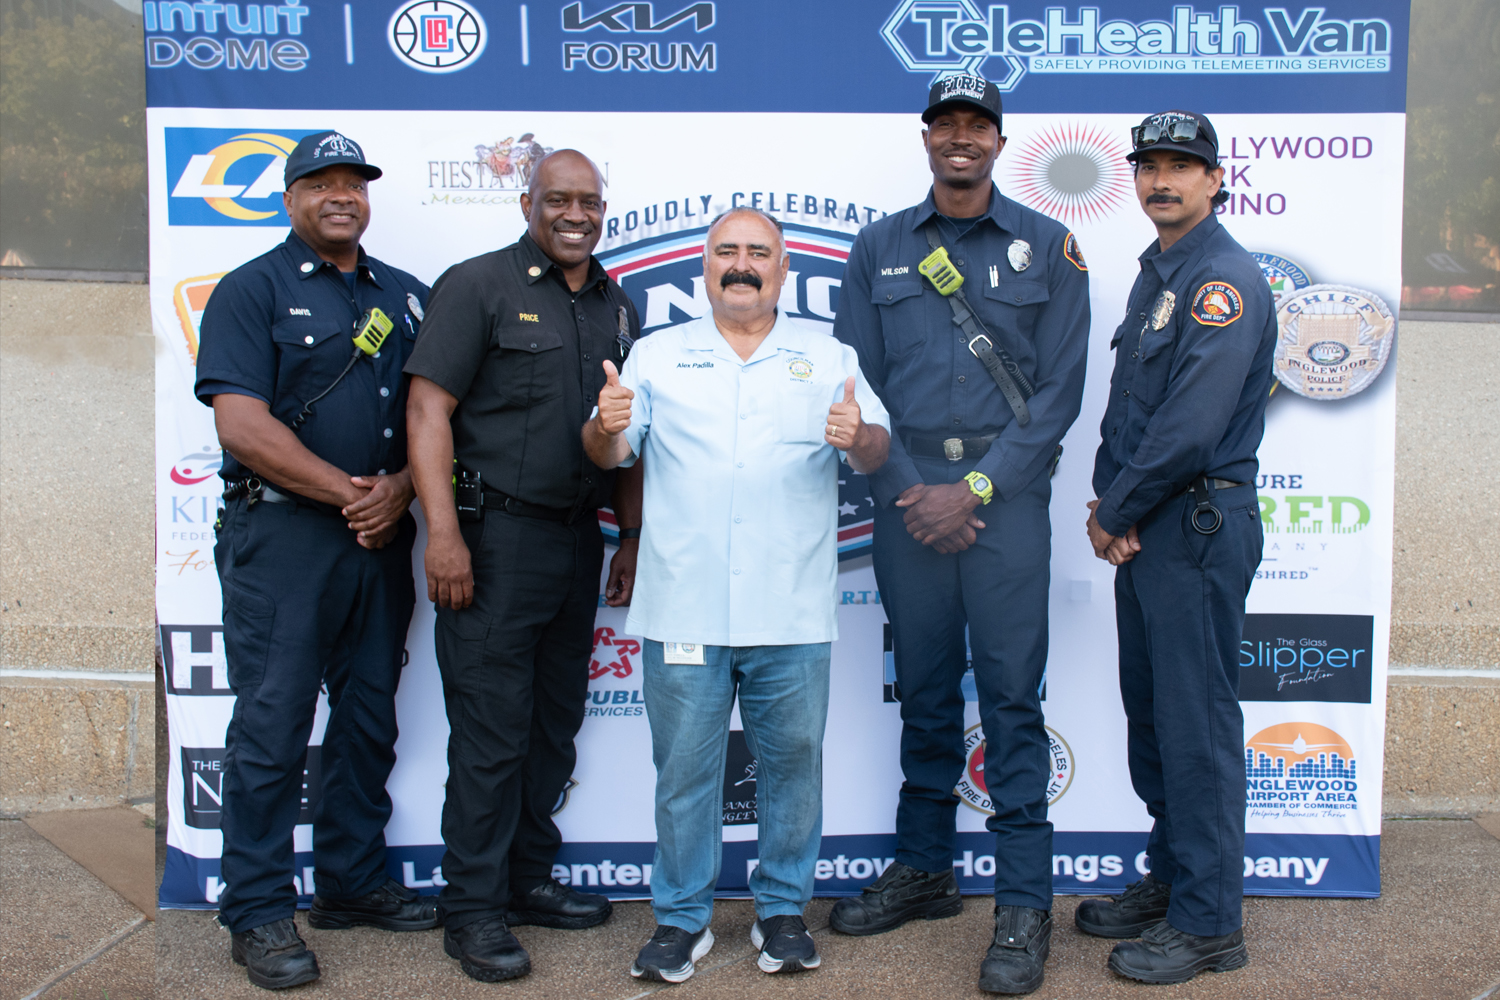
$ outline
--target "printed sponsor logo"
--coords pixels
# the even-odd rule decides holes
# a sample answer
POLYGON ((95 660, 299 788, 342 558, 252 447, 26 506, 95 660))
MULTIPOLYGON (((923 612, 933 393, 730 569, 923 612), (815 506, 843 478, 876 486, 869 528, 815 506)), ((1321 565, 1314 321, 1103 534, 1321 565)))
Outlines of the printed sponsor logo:
POLYGON ((1326 16, 1326 7, 1304 8, 1293 14, 1284 8, 1246 9, 1234 4, 1199 10, 1191 5, 1160 5, 1156 18, 1102 20, 1100 8, 1090 6, 1033 8, 1039 17, 1026 18, 1027 5, 980 4, 971 0, 902 0, 883 24, 879 33, 897 60, 908 72, 924 74, 991 72, 1000 91, 1014 91, 1028 72, 1040 74, 1276 74, 1389 72, 1393 33, 1389 22, 1378 18, 1343 20, 1326 16))
POLYGON ((186 278, 176 284, 173 291, 173 303, 192 364, 196 365, 202 317, 208 300, 218 283, 229 272, 219 272, 214 274, 186 278))
POLYGON ((1279 307, 1283 299, 1288 295, 1306 288, 1311 284, 1311 279, 1302 267, 1289 259, 1281 256, 1262 252, 1252 252, 1271 289, 1275 303, 1279 307))
POLYGON ((585 706, 585 717, 606 718, 644 717, 645 712, 639 674, 635 660, 642 652, 641 638, 617 634, 615 628, 600 626, 595 629, 593 651, 589 666, 590 687, 585 706))
MULTIPOLYGON (((224 794, 224 748, 202 748, 180 747, 183 784, 183 819, 187 826, 199 829, 220 829, 224 794)), ((309 745, 302 776, 300 809, 297 824, 312 824, 321 791, 321 745, 309 745)))
POLYGON ((1288 295, 1280 304, 1277 315, 1279 331, 1273 367, 1276 378, 1289 389, 1306 398, 1331 401, 1348 398, 1366 389, 1379 375, 1390 356, 1397 322, 1385 303, 1375 293, 1343 285, 1316 284, 1288 295))
POLYGON ((228 670, 222 625, 170 625, 162 624, 160 630, 162 655, 167 694, 179 696, 232 696, 228 680, 228 670))
POLYGON ((1313 701, 1369 704, 1371 700, 1373 617, 1360 615, 1248 614, 1245 621, 1240 658, 1240 701, 1313 701))
MULTIPOLYGON (((1049 125, 1020 139, 1001 161, 1008 175, 1007 193, 1029 207, 1070 225, 1101 220, 1132 200, 1133 190, 1130 168, 1124 158, 1129 150, 1123 138, 1095 124, 1068 122, 1049 125)), ((1065 242, 1065 256, 1081 270, 1087 270, 1076 238, 1070 233, 1065 242)))
MULTIPOLYGON (((581 68, 599 72, 714 72, 717 68, 716 42, 708 41, 696 43, 680 37, 687 29, 698 35, 712 27, 716 19, 715 3, 699 2, 658 18, 653 3, 618 3, 590 14, 585 12, 583 3, 575 2, 562 8, 562 30, 569 34, 604 32, 609 34, 587 40, 566 39, 562 46, 562 68, 570 72, 581 68), (613 35, 644 35, 640 40, 616 41, 613 35), (678 29, 679 37, 675 42, 661 36, 678 29)), ((523 66, 529 57, 523 54, 523 66)))
POLYGON ((169 474, 173 482, 182 485, 192 485, 206 481, 217 474, 223 463, 223 452, 221 448, 210 447, 202 451, 183 456, 173 466, 169 474))
POLYGON ((462 0, 415 0, 397 8, 391 17, 387 30, 387 37, 393 53, 407 66, 425 73, 444 74, 461 70, 477 61, 485 49, 488 33, 483 17, 474 7, 462 0))
MULTIPOLYGON (((707 225, 630 242, 598 253, 599 259, 635 302, 641 314, 643 333, 708 315, 711 309, 704 283, 702 259, 707 225)), ((853 239, 851 234, 785 222, 785 240, 791 263, 778 305, 782 313, 795 317, 804 324, 831 332, 844 268, 853 239)), ((838 546, 841 561, 870 553, 875 508, 867 478, 840 464, 838 546)), ((709 196, 702 196, 701 204, 696 198, 667 204, 666 222, 692 215, 709 216, 709 196)), ((644 223, 652 227, 665 220, 659 206, 649 207, 644 223)), ((625 215, 627 233, 641 224, 640 214, 633 210, 625 215)), ((774 211, 791 204, 796 195, 787 195, 774 211)), ((616 228, 621 220, 613 217, 608 221, 616 228)), ((814 203, 813 214, 823 207, 814 203)), ((759 192, 752 203, 761 201, 759 192)))
POLYGON ((297 38, 303 34, 303 20, 313 12, 299 0, 291 0, 284 4, 178 2, 174 0, 145 0, 141 7, 144 25, 147 68, 160 70, 183 65, 200 70, 248 70, 297 72, 306 67, 312 57, 309 48, 297 38))
POLYGON ((758 762, 751 752, 743 731, 731 729, 726 753, 722 805, 722 823, 725 826, 758 824, 757 774, 758 762))
POLYGON ((1274 818, 1324 818, 1350 815, 1358 809, 1357 767, 1353 748, 1340 734, 1323 725, 1302 721, 1275 724, 1247 739, 1244 754, 1247 788, 1247 816, 1274 818))
MULTIPOLYGON (((282 201, 286 159, 301 138, 322 130, 247 130, 169 127, 165 131, 165 155, 168 183, 168 221, 170 225, 196 226, 290 226, 282 201)), ((220 275, 186 279, 190 282, 216 282, 220 275)), ((189 343, 196 356, 196 322, 189 343)), ((198 300, 189 299, 188 306, 196 302, 206 303, 209 287, 198 300)), ((201 308, 185 310, 201 316, 201 308)), ((184 315, 184 306, 178 305, 179 317, 184 315)))
MULTIPOLYGON (((985 740, 981 725, 975 725, 966 731, 964 738, 965 769, 955 791, 961 801, 977 811, 990 815, 995 814, 984 779, 984 764, 985 740)), ((1074 758, 1070 747, 1058 732, 1050 727, 1046 727, 1048 738, 1048 755, 1051 768, 1047 789, 1048 805, 1054 804, 1066 793, 1072 782, 1075 770, 1074 758)))
POLYGON ((527 189, 535 164, 554 149, 537 141, 535 134, 530 131, 489 142, 473 144, 472 153, 464 152, 461 156, 427 160, 428 183, 421 204, 452 206, 513 205, 518 203, 519 193, 527 189))

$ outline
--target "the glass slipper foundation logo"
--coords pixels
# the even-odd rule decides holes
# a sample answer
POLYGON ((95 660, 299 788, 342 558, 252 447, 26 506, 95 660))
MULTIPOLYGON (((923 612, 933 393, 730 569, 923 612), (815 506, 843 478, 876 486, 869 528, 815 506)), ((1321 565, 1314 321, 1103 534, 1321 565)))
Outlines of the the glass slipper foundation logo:
POLYGON ((1144 20, 1102 19, 1099 7, 1046 7, 1039 18, 1027 18, 1022 4, 980 4, 969 0, 902 0, 883 24, 879 32, 897 60, 910 72, 930 75, 980 72, 982 66, 1002 91, 1013 91, 1027 73, 1140 73, 1249 74, 1386 72, 1391 68, 1392 27, 1380 18, 1342 20, 1325 16, 1327 7, 1243 9, 1236 5, 1217 6, 1201 11, 1190 5, 1162 5, 1160 17, 1144 20))
POLYGON ((298 36, 303 35, 304 21, 313 11, 299 0, 281 4, 180 2, 176 0, 146 0, 140 5, 144 26, 147 67, 157 71, 182 65, 199 70, 248 70, 297 72, 307 67, 312 52, 298 36))
POLYGON ((169 128, 165 129, 165 154, 168 185, 168 221, 169 225, 248 226, 288 227, 289 223, 282 201, 286 160, 301 138, 324 130, 169 128))
MULTIPOLYGON (((704 284, 702 261, 707 225, 635 241, 596 254, 608 272, 631 296, 640 312, 643 334, 710 314, 711 307, 704 284)), ((784 222, 786 246, 792 262, 778 304, 780 311, 804 324, 830 333, 837 309, 839 289, 853 239, 853 234, 784 222)), ((838 522, 839 559, 847 560, 870 553, 874 508, 867 479, 844 465, 840 467, 838 522)))

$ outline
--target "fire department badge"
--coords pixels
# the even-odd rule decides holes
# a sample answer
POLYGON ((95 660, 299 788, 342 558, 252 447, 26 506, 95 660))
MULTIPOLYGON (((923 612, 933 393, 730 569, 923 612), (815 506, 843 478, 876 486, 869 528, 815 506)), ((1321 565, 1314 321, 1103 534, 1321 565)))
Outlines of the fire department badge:
POLYGON ((1281 301, 1277 316, 1279 332, 1273 367, 1277 381, 1301 396, 1322 400, 1338 400, 1354 395, 1369 386, 1385 367, 1393 345, 1396 320, 1384 302, 1372 292, 1341 285, 1317 284, 1293 293, 1281 301))
POLYGON ((1032 261, 1032 252, 1028 242, 1019 239, 1012 242, 1007 250, 1007 259, 1015 272, 1021 272, 1028 268, 1032 261))
POLYGON ((1204 284, 1195 294, 1190 311, 1193 318, 1202 325, 1213 327, 1225 327, 1242 316, 1244 309, 1243 300, 1237 289, 1225 282, 1212 281, 1204 284))
POLYGON ((1175 308, 1175 293, 1164 289, 1157 298, 1153 308, 1150 321, 1152 329, 1158 331, 1164 328, 1169 320, 1175 308))
POLYGON ((1088 267, 1081 252, 1081 248, 1075 235, 1070 232, 1066 236, 1063 253, 1066 259, 1081 271, 1088 272, 1088 267))

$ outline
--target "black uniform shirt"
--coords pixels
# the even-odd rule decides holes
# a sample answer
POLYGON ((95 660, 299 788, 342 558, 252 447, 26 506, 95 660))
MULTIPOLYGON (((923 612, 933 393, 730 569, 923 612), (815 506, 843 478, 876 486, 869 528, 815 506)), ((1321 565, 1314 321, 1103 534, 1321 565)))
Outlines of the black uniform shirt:
POLYGON ((1255 259, 1210 215, 1164 252, 1156 241, 1139 257, 1140 269, 1124 318, 1110 343, 1116 354, 1093 480, 1099 525, 1112 534, 1122 535, 1162 501, 1184 490, 1198 474, 1239 482, 1254 481, 1271 379, 1277 324, 1272 294, 1255 259))
POLYGON ((639 336, 639 319, 627 296, 593 257, 583 289, 574 293, 563 274, 526 233, 512 246, 467 260, 449 269, 436 281, 421 337, 405 371, 432 381, 460 400, 452 419, 455 456, 464 469, 480 472, 484 485, 529 503, 558 508, 595 508, 608 505, 615 475, 598 469, 583 453, 581 431, 605 382, 604 359, 621 366, 620 309, 624 309, 630 337, 639 336))
MULTIPOLYGON (((226 274, 207 302, 201 326, 195 393, 206 406, 221 392, 237 392, 267 401, 275 417, 290 425, 306 403, 331 386, 352 356, 354 328, 365 310, 378 306, 395 324, 376 357, 362 355, 334 389, 316 403, 297 435, 311 452, 351 475, 396 473, 407 465, 405 421, 406 383, 401 370, 414 345, 428 288, 408 273, 392 268, 360 251, 353 293, 337 266, 318 257, 294 232, 281 245, 226 274)), ((226 451, 220 475, 227 481, 242 478, 252 471, 226 451)))

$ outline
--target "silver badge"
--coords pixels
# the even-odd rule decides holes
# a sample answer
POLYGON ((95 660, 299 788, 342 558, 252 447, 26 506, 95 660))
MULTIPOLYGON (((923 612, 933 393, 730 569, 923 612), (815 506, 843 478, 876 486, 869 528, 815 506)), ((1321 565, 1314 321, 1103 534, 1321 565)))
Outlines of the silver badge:
POLYGON ((409 310, 414 317, 420 322, 424 319, 424 311, 417 297, 412 293, 407 293, 407 302, 409 310))
POLYGON ((1029 243, 1019 239, 1012 242, 1007 251, 1007 258, 1013 269, 1018 272, 1024 271, 1032 261, 1032 253, 1029 243))
POLYGON ((1163 290, 1156 301, 1151 316, 1151 328, 1158 331, 1164 328, 1169 320, 1174 310, 1176 298, 1174 293, 1170 290, 1163 290))

